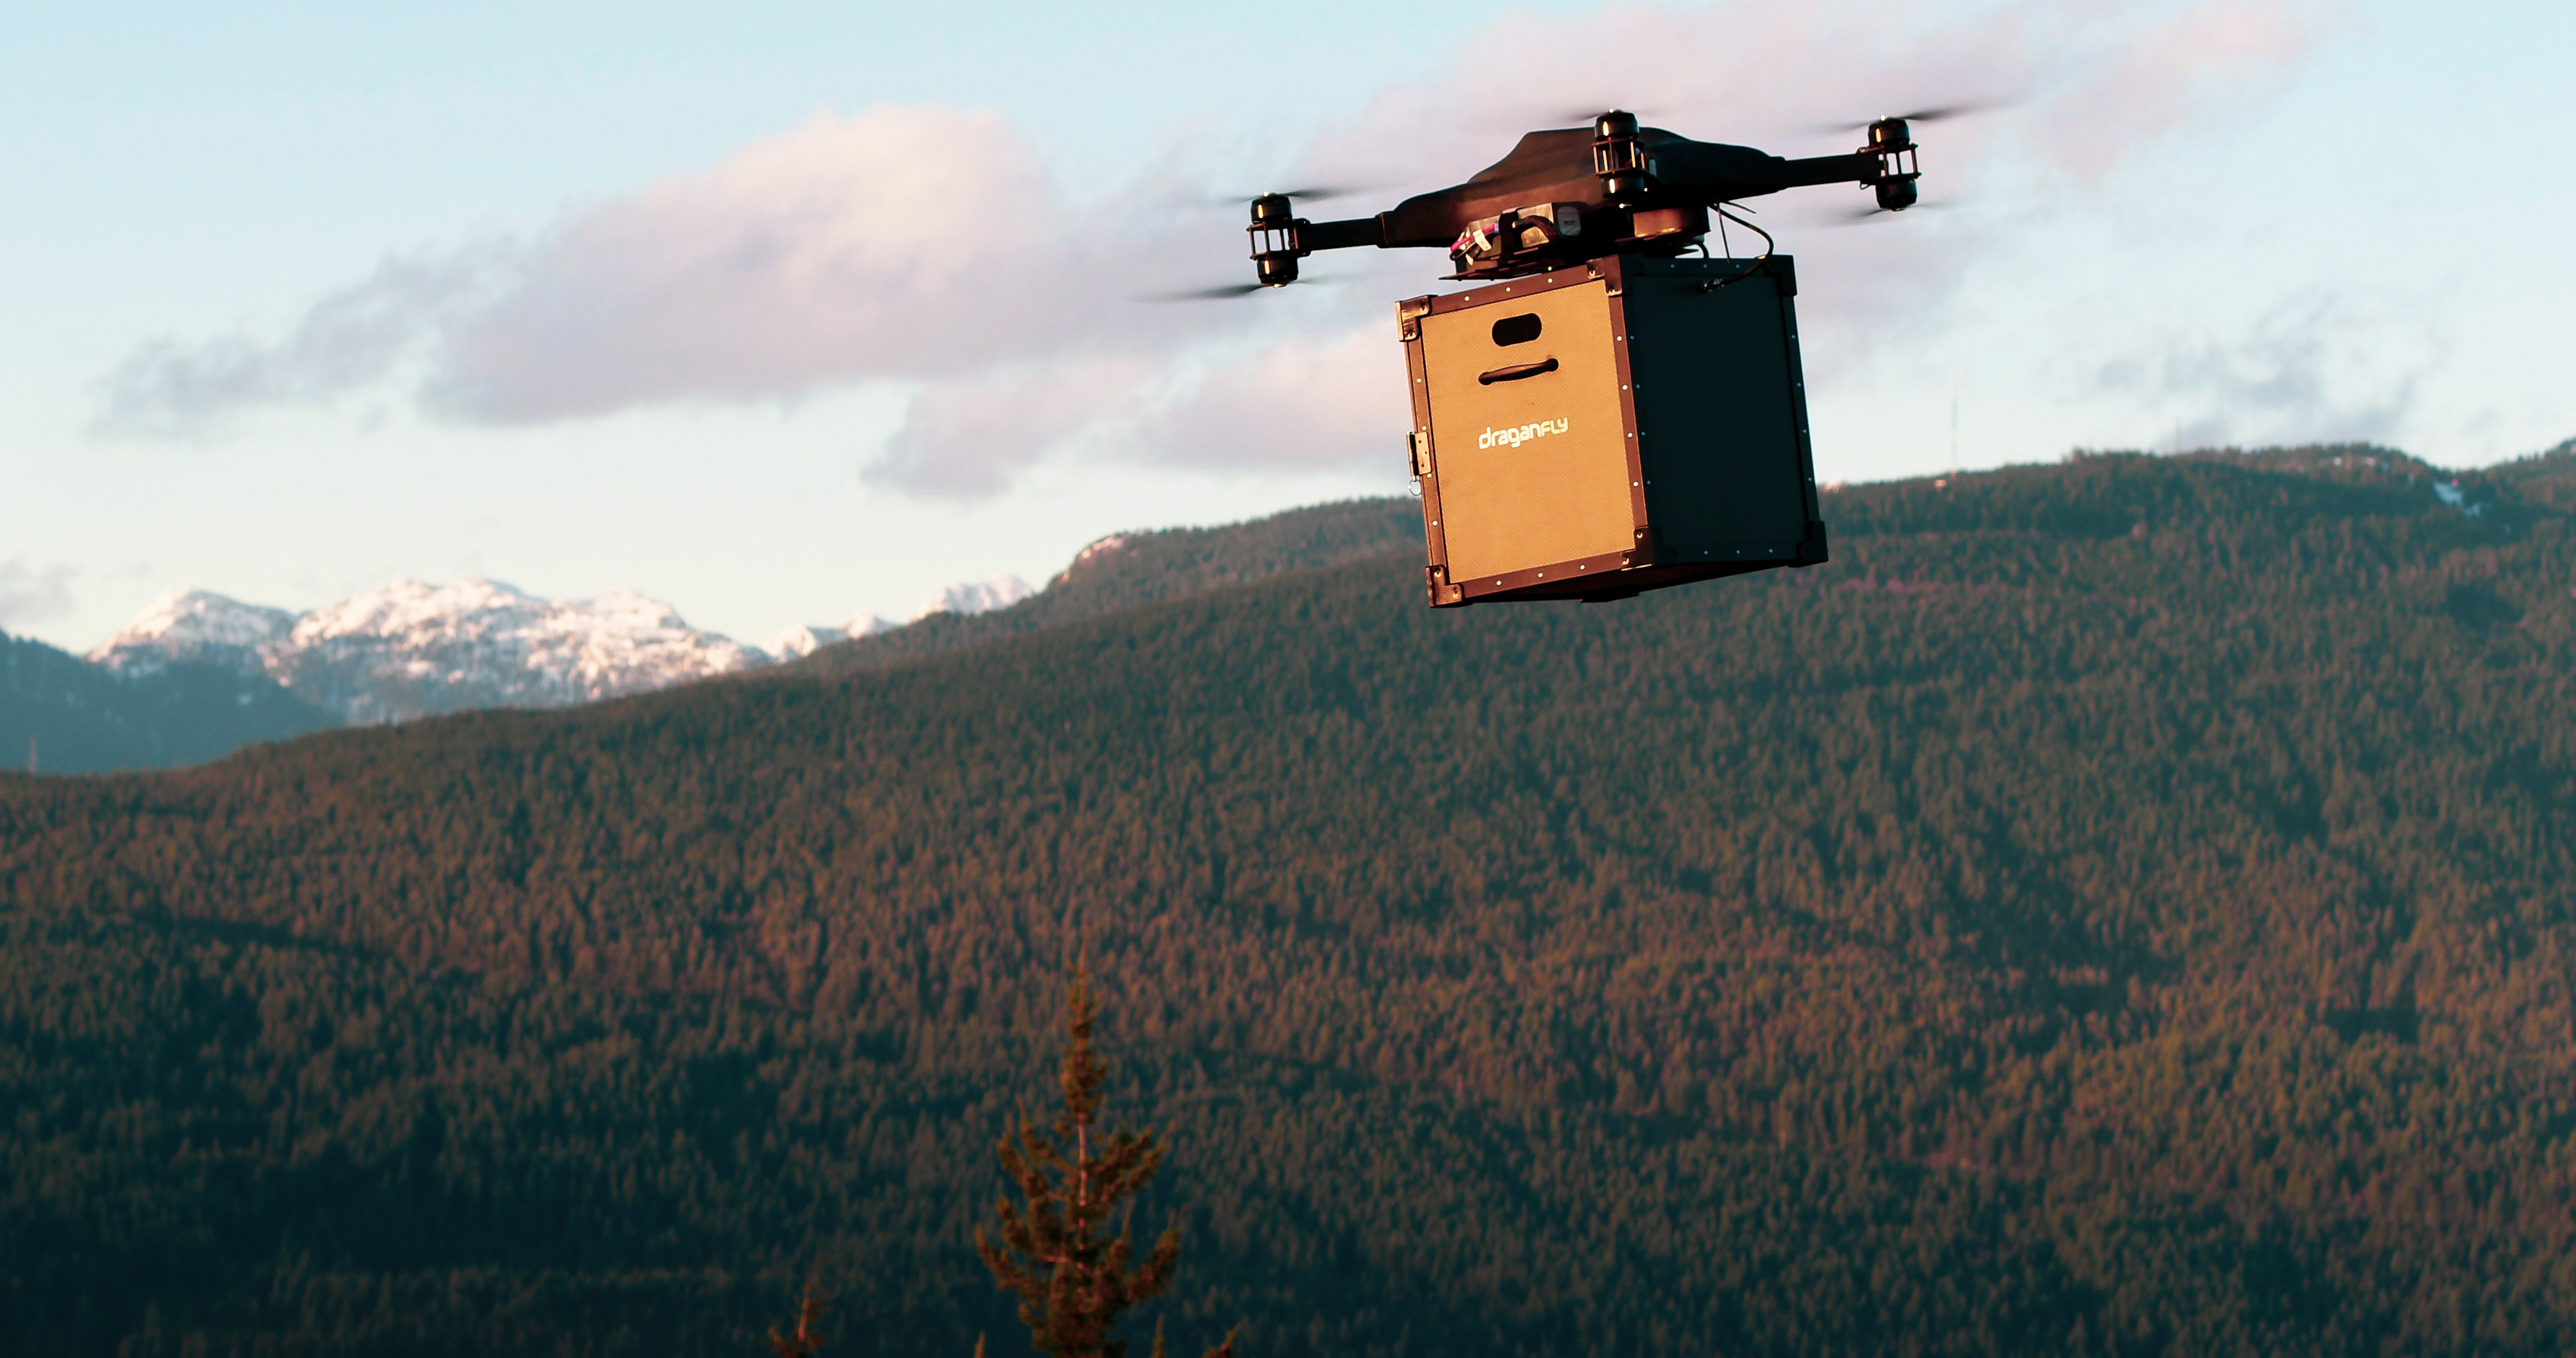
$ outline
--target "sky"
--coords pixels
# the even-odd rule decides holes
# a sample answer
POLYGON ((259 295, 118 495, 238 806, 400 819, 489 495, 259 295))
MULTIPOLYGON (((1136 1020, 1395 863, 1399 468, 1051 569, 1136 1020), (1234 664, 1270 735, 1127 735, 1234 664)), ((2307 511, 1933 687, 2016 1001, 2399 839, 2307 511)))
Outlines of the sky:
POLYGON ((1096 537, 1405 490, 1403 366, 1390 303, 1445 287, 1436 251, 1355 251, 1308 260, 1311 285, 1219 303, 1146 299, 1244 279, 1242 197, 1317 182, 1365 190, 1308 211, 1357 217, 1472 175, 1528 131, 1618 104, 1681 134, 1800 156, 1848 151, 1869 116, 1964 103, 1976 111, 1921 127, 1924 208, 1850 224, 1858 188, 1805 189, 1752 204, 1798 266, 1819 477, 1850 482, 2059 458, 2070 450, 2373 440, 2461 469, 2534 453, 2576 435, 2564 223, 2576 214, 2561 56, 2576 48, 2576 6, 2339 0, 2032 0, 1491 6, 1318 0, 1299 6, 918 4, 138 4, 107 1, 18 17, 0 65, 0 629, 85 652, 164 591, 191 588, 302 610, 392 582, 486 576, 558 599, 635 588, 752 645, 790 626, 909 611, 948 583, 1014 574, 1040 584, 1096 537))

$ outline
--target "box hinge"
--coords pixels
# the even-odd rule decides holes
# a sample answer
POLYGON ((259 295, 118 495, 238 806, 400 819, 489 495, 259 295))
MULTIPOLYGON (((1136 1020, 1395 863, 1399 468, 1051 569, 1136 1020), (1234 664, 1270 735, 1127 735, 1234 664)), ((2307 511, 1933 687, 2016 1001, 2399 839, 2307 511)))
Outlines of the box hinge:
POLYGON ((1400 301, 1397 304, 1400 340, 1412 343, 1420 338, 1420 320, 1430 312, 1432 299, 1429 295, 1400 301))

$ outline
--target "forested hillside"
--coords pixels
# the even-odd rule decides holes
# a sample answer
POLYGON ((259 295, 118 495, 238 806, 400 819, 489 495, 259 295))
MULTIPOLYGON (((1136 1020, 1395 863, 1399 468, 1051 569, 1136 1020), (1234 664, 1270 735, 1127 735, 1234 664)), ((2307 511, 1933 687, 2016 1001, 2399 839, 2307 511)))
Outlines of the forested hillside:
POLYGON ((214 758, 252 741, 281 739, 338 724, 336 718, 308 704, 266 677, 239 674, 218 666, 181 661, 117 672, 38 641, 0 633, 0 764, 62 773, 175 766, 214 758))
POLYGON ((976 614, 938 613, 901 627, 821 649, 797 663, 810 674, 867 669, 937 655, 1134 607, 1295 571, 1420 550, 1422 523, 1417 501, 1385 497, 1312 506, 1237 524, 1121 533, 1094 542, 1040 592, 1010 607, 976 614))
MULTIPOLYGON (((215 759, 253 741, 280 739, 343 724, 494 706, 555 706, 587 699, 602 688, 638 692, 738 664, 742 653, 723 637, 701 646, 678 618, 602 608, 596 599, 554 604, 476 579, 440 591, 409 582, 333 606, 358 617, 392 608, 401 620, 365 622, 298 645, 276 665, 293 692, 266 673, 251 641, 206 652, 188 637, 132 629, 109 642, 112 664, 97 664, 33 640, 0 634, 0 764, 54 773, 173 767, 215 759)), ((808 674, 871 668, 953 651, 1146 603, 1404 549, 1420 540, 1419 508, 1409 500, 1383 499, 1312 506, 1238 524, 1122 533, 1096 543, 1043 591, 1011 608, 982 613, 942 612, 805 657, 808 674)), ((199 599, 234 615, 273 614, 281 638, 295 615, 200 594, 174 597, 182 606, 199 599)), ((168 628, 156 605, 143 621, 168 628)))
POLYGON ((499 712, 312 736, 184 772, 0 784, 0 1344, 21 1354, 752 1354, 816 1263, 837 1294, 832 1354, 1023 1351, 968 1237, 1002 1187, 989 1153, 1015 1101, 1041 1102, 1065 962, 1089 948, 1122 1076, 1112 1114, 1178 1132, 1139 1231, 1179 1218, 1186 1254, 1163 1320, 1184 1352, 1240 1321, 1245 1355, 1670 1353, 2541 1354, 2576 1349, 2575 547, 2567 454, 2445 482, 2384 449, 2194 458, 2101 457, 1829 496, 1835 561, 1604 604, 1424 609, 1417 557, 1389 556, 1143 606, 877 669, 789 670, 559 713, 499 712))

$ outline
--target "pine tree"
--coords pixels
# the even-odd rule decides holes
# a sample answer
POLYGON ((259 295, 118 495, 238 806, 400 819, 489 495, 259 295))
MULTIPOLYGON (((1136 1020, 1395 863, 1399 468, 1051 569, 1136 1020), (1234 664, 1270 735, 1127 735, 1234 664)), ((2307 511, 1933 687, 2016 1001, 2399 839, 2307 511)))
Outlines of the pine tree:
POLYGON ((816 1358, 826 1338, 815 1328, 826 1308, 810 1281, 800 1297, 796 1326, 792 1332, 783 1334, 774 1327, 769 1330, 770 1343, 778 1358, 816 1358))
MULTIPOLYGON (((1154 1133, 1125 1130, 1104 1137, 1095 1131, 1108 1069, 1092 1042, 1097 1011, 1086 968, 1077 967, 1069 993, 1066 1046, 1059 1075, 1064 1107, 1052 1125, 1052 1137, 1042 1136, 1022 1110, 1013 1133, 998 1142, 995 1153, 1024 1200, 997 1202, 998 1245, 977 1229, 976 1250, 1003 1288, 1022 1297, 1019 1314, 1038 1350, 1059 1358, 1124 1358, 1127 1343, 1111 1334, 1122 1312, 1162 1290, 1169 1282, 1181 1248, 1177 1228, 1166 1229, 1140 1266, 1131 1269, 1132 1246, 1123 1220, 1114 1232, 1108 1228, 1114 1210, 1144 1189, 1160 1165, 1165 1148, 1154 1133)), ((1208 1358, 1231 1358, 1232 1335, 1208 1358)), ((1153 1358, 1163 1354, 1158 1326, 1153 1358)))

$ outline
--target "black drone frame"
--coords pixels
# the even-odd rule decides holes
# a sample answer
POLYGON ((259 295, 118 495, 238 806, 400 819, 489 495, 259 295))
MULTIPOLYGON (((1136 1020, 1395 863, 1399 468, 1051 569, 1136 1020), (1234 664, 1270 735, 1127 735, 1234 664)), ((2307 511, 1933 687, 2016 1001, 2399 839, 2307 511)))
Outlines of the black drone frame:
POLYGON ((1880 211, 1903 211, 1917 202, 1917 153, 1906 118, 1883 118, 1868 124, 1868 143, 1850 154, 1788 160, 1747 147, 1701 142, 1640 125, 1633 114, 1613 109, 1596 117, 1591 127, 1528 132, 1507 157, 1460 185, 1408 199, 1375 217, 1316 222, 1297 217, 1288 194, 1265 194, 1251 202, 1251 254, 1260 286, 1281 287, 1299 279, 1299 260, 1317 251, 1359 247, 1448 249, 1460 279, 1489 279, 1531 274, 1614 253, 1677 255, 1699 243, 1710 229, 1710 212, 1729 203, 1797 187, 1849 183, 1873 187, 1880 211))

